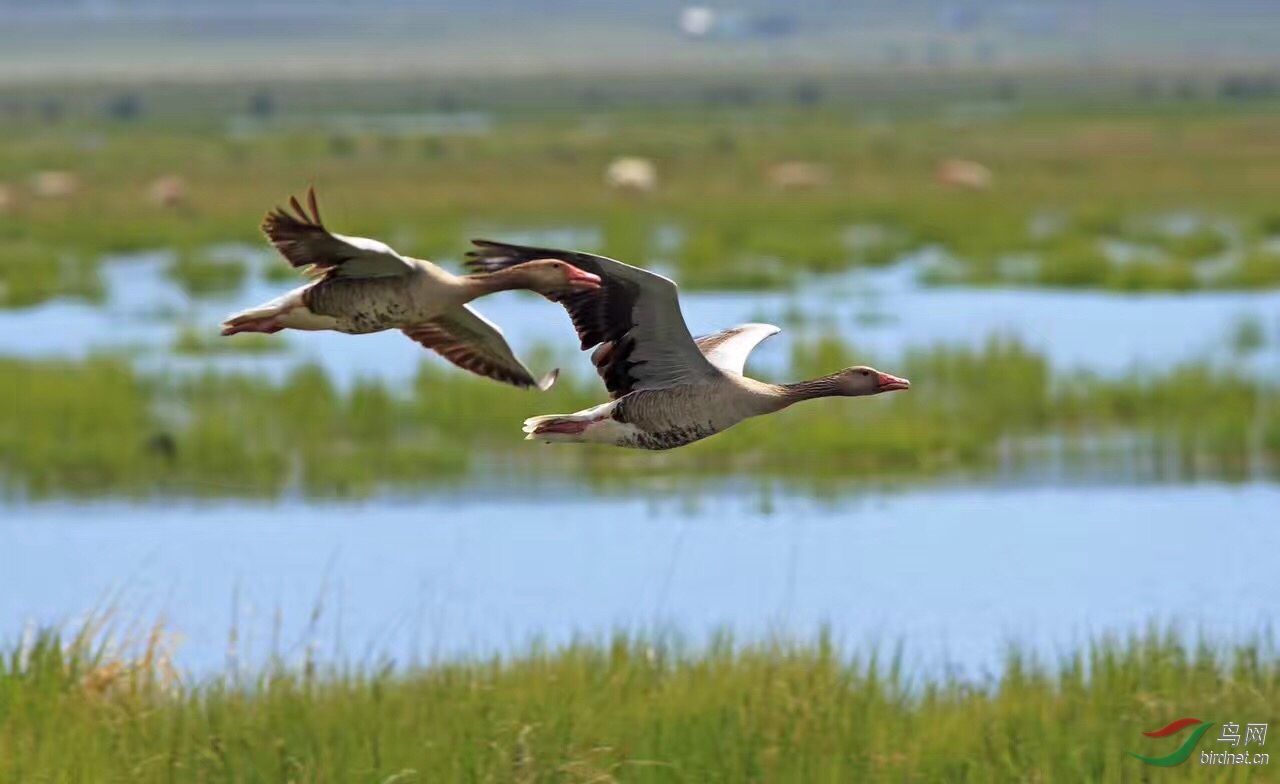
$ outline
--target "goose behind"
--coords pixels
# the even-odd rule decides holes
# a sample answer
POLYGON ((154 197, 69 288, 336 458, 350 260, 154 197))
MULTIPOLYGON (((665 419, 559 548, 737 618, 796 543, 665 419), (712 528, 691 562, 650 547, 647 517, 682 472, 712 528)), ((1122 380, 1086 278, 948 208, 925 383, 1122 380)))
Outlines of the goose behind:
POLYGON ((468 305, 473 299, 503 290, 529 289, 550 297, 599 287, 599 278, 558 259, 536 259, 491 272, 457 276, 428 261, 403 256, 381 241, 330 233, 321 219, 314 191, 309 189, 306 210, 295 197, 290 199, 291 211, 281 208, 268 213, 261 226, 266 237, 286 260, 314 280, 271 301, 229 316, 222 325, 223 336, 245 332, 274 333, 286 329, 366 334, 395 328, 463 369, 512 385, 545 389, 554 381, 555 373, 538 378, 515 356, 499 328, 468 305))

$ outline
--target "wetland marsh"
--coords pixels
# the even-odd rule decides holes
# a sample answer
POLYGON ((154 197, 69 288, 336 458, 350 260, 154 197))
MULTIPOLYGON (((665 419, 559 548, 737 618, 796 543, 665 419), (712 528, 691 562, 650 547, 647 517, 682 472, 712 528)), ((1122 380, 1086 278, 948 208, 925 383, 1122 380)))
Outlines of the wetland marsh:
MULTIPOLYGON (((549 104, 440 102, 428 87, 341 85, 366 115, 321 128, 313 87, 248 123, 237 105, 199 99, 247 88, 135 88, 156 116, 104 119, 88 108, 115 88, 66 90, 66 113, 50 119, 24 89, 4 88, 0 110, 0 568, 7 589, 0 598, 0 775, 26 781, 105 772, 121 780, 433 780, 812 780, 1129 781, 1122 750, 1179 714, 1266 722, 1280 697, 1273 639, 1280 416, 1280 118, 1271 102, 999 99, 998 111, 961 112, 953 105, 660 100, 600 104, 544 86, 549 104), (264 210, 315 183, 328 224, 455 268, 473 236, 599 251, 672 275, 695 334, 755 320, 785 328, 753 356, 747 372, 779 381, 866 362, 913 380, 908 395, 809 403, 675 452, 652 454, 525 443, 522 418, 600 403, 604 395, 561 310, 531 295, 500 295, 478 304, 536 370, 565 369, 549 393, 520 392, 460 373, 397 334, 216 337, 221 316, 299 283, 256 232, 264 210), (654 160, 659 182, 650 194, 616 192, 603 182, 607 163, 624 154, 654 160), (987 188, 948 186, 937 173, 946 159, 980 161, 993 175, 987 188), (773 176, 784 163, 809 163, 824 175, 795 188, 773 176), (155 198, 162 179, 181 182, 180 199, 155 198)), ((1269 780, 1252 770, 1227 780, 1197 766, 1186 781, 1269 780)))

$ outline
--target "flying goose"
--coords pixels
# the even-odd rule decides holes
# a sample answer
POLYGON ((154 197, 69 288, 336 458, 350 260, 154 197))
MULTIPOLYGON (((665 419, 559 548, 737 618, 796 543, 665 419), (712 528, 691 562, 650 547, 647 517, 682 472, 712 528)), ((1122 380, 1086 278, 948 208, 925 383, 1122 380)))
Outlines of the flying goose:
POLYGON ((472 300, 500 290, 529 289, 550 297, 597 289, 601 279, 558 259, 533 260, 489 273, 456 276, 428 261, 404 257, 380 241, 331 233, 321 221, 313 188, 307 192, 307 211, 291 196, 292 214, 281 207, 266 214, 261 228, 271 243, 291 265, 318 279, 259 306, 229 316, 222 326, 222 336, 245 332, 274 333, 283 329, 335 331, 360 335, 394 328, 466 371, 524 388, 546 389, 555 381, 556 370, 538 380, 513 353, 499 328, 466 304, 472 300))
POLYGON ((596 346, 591 358, 611 397, 610 402, 572 414, 531 417, 524 422, 525 438, 554 442, 586 442, 655 450, 672 449, 714 435, 748 418, 780 411, 799 401, 830 396, 863 396, 910 388, 907 380, 863 366, 852 367, 812 380, 780 385, 753 380, 743 374, 748 355, 760 342, 781 330, 769 324, 745 324, 694 340, 681 314, 676 283, 664 277, 608 258, 586 253, 525 247, 475 239, 477 249, 468 253, 470 267, 494 273, 537 259, 557 258, 602 278, 602 287, 591 291, 553 292, 544 295, 562 304, 569 313, 585 350, 596 346))

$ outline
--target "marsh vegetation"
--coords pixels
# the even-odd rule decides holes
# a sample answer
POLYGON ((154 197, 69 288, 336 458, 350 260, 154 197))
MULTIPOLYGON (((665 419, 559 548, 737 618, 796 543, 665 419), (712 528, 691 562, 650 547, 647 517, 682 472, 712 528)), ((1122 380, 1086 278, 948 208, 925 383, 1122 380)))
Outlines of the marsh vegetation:
POLYGON ((1280 282, 1280 255, 1276 248, 1280 121, 1264 110, 1231 111, 1206 103, 1137 113, 1038 110, 954 123, 908 114, 884 124, 849 109, 766 106, 748 114, 721 108, 599 111, 585 116, 506 111, 484 133, 408 136, 371 131, 335 135, 291 125, 251 136, 228 132, 215 121, 147 126, 5 126, 0 131, 0 181, 10 181, 11 204, 0 213, 0 273, 4 277, 3 304, 24 305, 59 295, 97 296, 96 265, 107 253, 168 248, 179 254, 172 273, 195 293, 225 289, 243 279, 243 266, 211 258, 206 249, 226 242, 260 243, 256 225, 267 207, 315 182, 330 221, 342 231, 385 238, 407 254, 455 260, 473 234, 515 234, 568 226, 588 228, 598 251, 673 268, 687 288, 762 289, 788 285, 800 274, 892 263, 923 247, 943 249, 950 263, 924 272, 931 283, 1162 290, 1264 287, 1280 282), (656 163, 658 186, 645 196, 609 190, 603 179, 608 162, 621 155, 642 156, 656 163), (939 163, 954 158, 978 160, 994 174, 990 186, 977 189, 939 182, 939 163), (187 185, 180 207, 155 203, 149 190, 176 171, 187 185), (42 196, 31 183, 49 168, 74 177, 75 189, 42 196), (794 187, 772 173, 797 161, 823 174, 794 187))
MULTIPOLYGON (((88 635, 66 640, 53 631, 38 632, 0 657, 0 775, 24 781, 86 777, 137 782, 230 780, 371 781, 489 780, 494 781, 775 781, 854 780, 1017 782, 1028 780, 1125 781, 1142 772, 1125 750, 1160 756, 1165 748, 1140 733, 1161 728, 1191 705, 1222 721, 1267 721, 1280 697, 1280 659, 1266 641, 1225 647, 1157 629, 1123 639, 1101 638, 1049 662, 1011 648, 1001 674, 976 684, 948 677, 914 679, 894 653, 843 654, 827 635, 806 643, 766 642, 742 647, 725 638, 699 651, 673 640, 623 636, 551 649, 538 647, 514 658, 446 662, 400 671, 376 665, 333 670, 309 665, 186 683, 170 666, 161 629, 155 629, 130 656, 105 648, 88 635)), ((1186 781, 1225 781, 1218 768, 1187 763, 1178 773, 1186 781)), ((1236 766, 1230 781, 1268 781, 1266 766, 1236 766)))
MULTIPOLYGON (((1006 477, 1032 488, 1002 505, 949 496, 890 522, 871 511, 824 517, 811 607, 846 596, 863 623, 868 589, 900 594, 894 580, 924 564, 966 608, 985 605, 1011 574, 1029 596, 1076 598, 1094 625, 1112 606, 1078 594, 1079 580, 1102 583, 1095 551, 1119 540, 1133 553, 1172 530, 1188 548, 1160 552, 1181 565, 1199 558, 1201 509, 1232 508, 1224 548, 1239 548, 1269 508, 1280 461, 1280 396, 1271 294, 1209 294, 1280 286, 1280 125, 1270 93, 1244 99, 1211 90, 1215 77, 1151 78, 1136 105, 1127 82, 1043 74, 1022 81, 936 72, 877 85, 874 76, 626 81, 465 85, 390 83, 68 87, 51 99, 12 85, 0 89, 0 313, 10 327, 0 359, 0 480, 10 571, 55 575, 59 598, 17 595, 10 608, 45 625, 73 600, 81 611, 163 540, 196 543, 162 558, 163 580, 192 571, 208 586, 227 576, 225 531, 290 564, 249 570, 300 583, 341 543, 368 537, 370 567, 347 574, 369 588, 389 552, 404 553, 399 569, 500 625, 514 594, 582 598, 574 618, 524 612, 553 624, 628 607, 656 582, 658 618, 690 526, 615 506, 662 499, 674 506, 741 489, 761 513, 712 519, 687 604, 734 592, 792 608, 808 512, 766 518, 775 493, 820 504, 871 488, 972 483, 994 499, 1006 477), (314 183, 331 227, 456 267, 473 235, 604 252, 674 275, 701 312, 786 325, 781 362, 763 352, 748 370, 781 381, 868 362, 912 379, 910 394, 808 403, 675 452, 653 454, 522 442, 523 417, 598 404, 603 390, 573 346, 547 345, 515 307, 492 304, 531 366, 567 368, 546 395, 508 389, 415 354, 382 376, 373 337, 334 352, 315 335, 219 339, 215 318, 250 291, 296 283, 294 272, 263 248, 257 227, 265 209, 314 183), (849 270, 938 291, 1036 297, 1005 326, 996 296, 948 303, 955 322, 904 329, 926 318, 841 278, 849 270), (1221 482, 1179 518, 1145 495, 1128 505, 1087 495, 1040 498, 1035 490, 1073 478, 1073 470, 1127 499, 1134 483, 1221 482), (449 579, 494 557, 552 564, 526 585, 449 579), (650 193, 611 190, 603 174, 621 155, 652 160, 658 176, 650 193), (440 508, 455 497, 492 499, 493 477, 511 497, 449 527, 440 508), (1155 315, 1122 340, 1090 321, 1103 309, 1155 315), (965 184, 941 174, 946 162, 974 163, 989 174, 965 184), (169 530, 189 503, 201 524, 169 530), (738 575, 723 548, 755 557, 738 575), (534 520, 540 492, 562 502, 534 520), (158 183, 181 183, 180 198, 158 198, 158 183), (1059 289, 1115 292, 1050 300, 1059 289), (1081 525, 1075 508, 1097 504, 1098 518, 1081 525), (638 566, 629 580, 609 572, 622 562, 638 566), (268 530, 296 511, 296 530, 268 530), (1035 329, 1051 306, 1055 328, 1035 329)), ((1123 750, 1154 751, 1142 734, 1189 712, 1216 720, 1269 721, 1280 696, 1275 646, 1248 633, 1195 645, 1166 629, 1070 646, 1060 660, 1018 646, 987 676, 911 672, 902 661, 804 628, 798 642, 628 634, 442 658, 425 664, 302 657, 194 677, 174 659, 162 625, 115 648, 92 625, 69 637, 46 627, 8 644, 0 658, 0 777, 17 780, 572 781, 1130 781, 1142 773, 1123 750)), ((1223 604, 1270 587, 1256 561, 1225 558, 1202 564, 1223 604)), ((1105 567, 1123 602, 1171 587, 1164 561, 1105 567)), ((938 620, 913 615, 939 603, 924 592, 892 608, 903 636, 937 640, 938 620)), ((1186 781, 1267 780, 1264 772, 1185 766, 1186 781)), ((1203 595, 1170 593, 1165 609, 1199 618, 1203 595)), ((1259 604, 1238 600, 1237 631, 1257 628, 1259 604)), ((185 621, 209 617, 205 597, 174 609, 185 621)), ((372 588, 354 613, 395 604, 372 588)), ((1012 621, 1047 610, 1010 603, 1012 621)), ((563 313, 536 302, 563 329, 563 313)))
MULTIPOLYGON (((593 447, 558 448, 522 441, 518 426, 522 418, 546 411, 577 410, 599 402, 598 380, 569 375, 546 394, 523 393, 424 362, 408 389, 366 379, 343 391, 315 366, 303 366, 278 383, 249 374, 210 371, 159 377, 135 370, 127 359, 100 358, 83 361, 0 359, 0 370, 8 380, 0 413, 0 463, 10 496, 150 494, 277 495, 290 489, 323 496, 369 495, 384 490, 459 485, 500 464, 508 482, 567 477, 602 486, 749 476, 831 486, 876 477, 918 480, 990 470, 1003 460, 1035 459, 1035 439, 1058 436, 1082 458, 1149 461, 1165 479, 1272 477, 1280 454, 1280 391, 1273 382, 1202 362, 1116 379, 1053 371, 1041 356, 1014 341, 994 340, 979 351, 945 346, 912 351, 896 369, 914 380, 912 394, 865 401, 830 400, 798 405, 773 421, 757 420, 685 450, 648 454, 593 447)), ((799 344, 790 363, 795 377, 816 375, 854 363, 854 351, 835 339, 799 344)))

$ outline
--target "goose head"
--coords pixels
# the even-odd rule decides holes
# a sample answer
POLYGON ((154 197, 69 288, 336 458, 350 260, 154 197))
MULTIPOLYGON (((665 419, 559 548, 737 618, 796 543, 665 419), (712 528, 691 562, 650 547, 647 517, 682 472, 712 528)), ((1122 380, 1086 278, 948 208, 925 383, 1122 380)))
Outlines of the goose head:
POLYGON ((882 372, 867 366, 853 366, 838 372, 833 379, 835 394, 843 396, 864 396, 899 390, 904 390, 910 388, 910 382, 906 379, 882 372))
POLYGON ((602 282, 599 276, 580 269, 573 265, 558 259, 541 259, 516 265, 510 268, 510 272, 520 278, 524 287, 541 294, 562 294, 569 291, 596 290, 600 288, 602 282))

